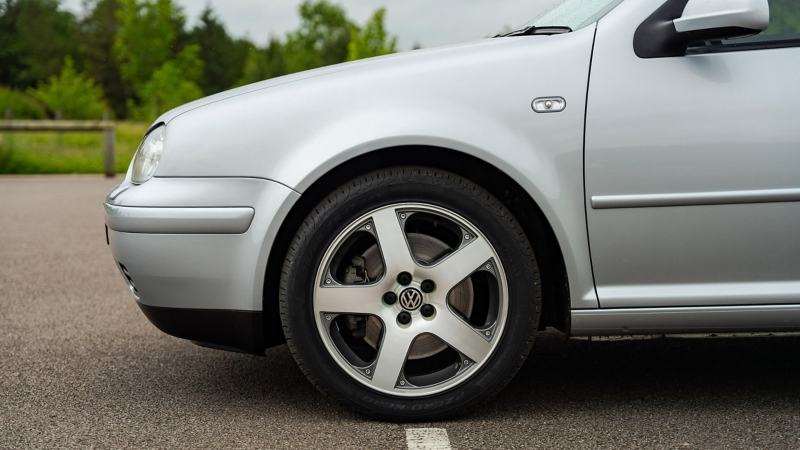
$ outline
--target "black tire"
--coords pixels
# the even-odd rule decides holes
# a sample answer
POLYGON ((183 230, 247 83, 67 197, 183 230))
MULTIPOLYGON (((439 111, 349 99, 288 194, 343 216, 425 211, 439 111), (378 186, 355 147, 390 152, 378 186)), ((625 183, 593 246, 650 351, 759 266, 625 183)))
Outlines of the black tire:
POLYGON ((500 201, 475 184, 451 173, 425 167, 397 167, 376 171, 362 176, 343 185, 317 205, 305 220, 291 243, 283 268, 280 284, 280 310, 285 335, 289 348, 304 374, 323 394, 370 417, 392 421, 432 421, 458 414, 498 393, 514 376, 525 360, 532 346, 539 322, 542 302, 539 271, 533 250, 522 228, 500 201), (494 246, 505 268, 508 282, 509 311, 505 330, 498 345, 486 364, 469 379, 447 391, 425 397, 398 397, 374 391, 354 380, 337 365, 324 346, 316 328, 312 302, 315 275, 325 252, 338 233, 359 217, 378 207, 395 203, 412 201, 427 203, 447 208, 475 224, 494 246))

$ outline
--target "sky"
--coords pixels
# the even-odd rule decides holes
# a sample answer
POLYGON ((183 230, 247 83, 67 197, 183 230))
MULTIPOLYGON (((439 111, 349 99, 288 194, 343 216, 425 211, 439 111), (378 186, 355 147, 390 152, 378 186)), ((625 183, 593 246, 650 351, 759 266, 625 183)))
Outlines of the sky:
MULTIPOLYGON (((345 7, 349 18, 359 24, 363 24, 371 15, 374 10, 382 6, 387 8, 386 24, 389 32, 398 36, 399 50, 409 50, 416 42, 426 48, 474 40, 497 34, 507 26, 519 27, 558 0, 331 0, 345 7)), ((209 3, 232 36, 247 37, 261 46, 266 43, 269 36, 282 36, 299 24, 297 9, 302 0, 173 0, 183 7, 189 26, 194 24, 204 7, 209 3)), ((83 0, 64 0, 65 7, 77 13, 81 14, 83 0)))

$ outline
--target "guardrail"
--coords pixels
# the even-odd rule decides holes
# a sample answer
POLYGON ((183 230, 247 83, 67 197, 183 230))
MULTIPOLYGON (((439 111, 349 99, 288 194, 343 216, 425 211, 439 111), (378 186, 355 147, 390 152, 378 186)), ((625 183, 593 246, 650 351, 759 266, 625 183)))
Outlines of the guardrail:
POLYGON ((110 120, 88 121, 56 120, 0 120, 0 131, 35 132, 76 132, 99 131, 104 133, 104 169, 106 177, 114 177, 115 173, 115 156, 116 126, 115 122, 110 120))

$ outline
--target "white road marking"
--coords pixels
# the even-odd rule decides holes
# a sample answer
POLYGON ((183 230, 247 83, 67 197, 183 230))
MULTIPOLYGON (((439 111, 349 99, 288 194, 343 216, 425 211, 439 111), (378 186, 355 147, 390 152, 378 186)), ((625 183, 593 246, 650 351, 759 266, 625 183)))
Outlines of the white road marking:
POLYGON ((406 429, 406 437, 408 450, 452 450, 446 429, 436 428, 417 428, 415 429, 406 429))

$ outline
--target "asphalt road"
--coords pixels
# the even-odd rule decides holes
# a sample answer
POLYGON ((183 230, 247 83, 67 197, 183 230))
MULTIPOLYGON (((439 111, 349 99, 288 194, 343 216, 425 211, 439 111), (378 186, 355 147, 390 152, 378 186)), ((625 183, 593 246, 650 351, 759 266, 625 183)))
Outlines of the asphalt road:
POLYGON ((445 428, 453 449, 500 448, 800 448, 800 338, 717 339, 709 340, 666 339, 618 342, 565 341, 559 334, 542 335, 523 369, 498 398, 461 419, 436 423, 398 425, 370 421, 328 402, 305 380, 285 346, 270 349, 264 358, 205 349, 161 333, 140 313, 115 266, 105 243, 101 202, 115 182, 96 177, 0 177, 0 448, 70 447, 146 447, 406 449, 406 428, 445 428))

